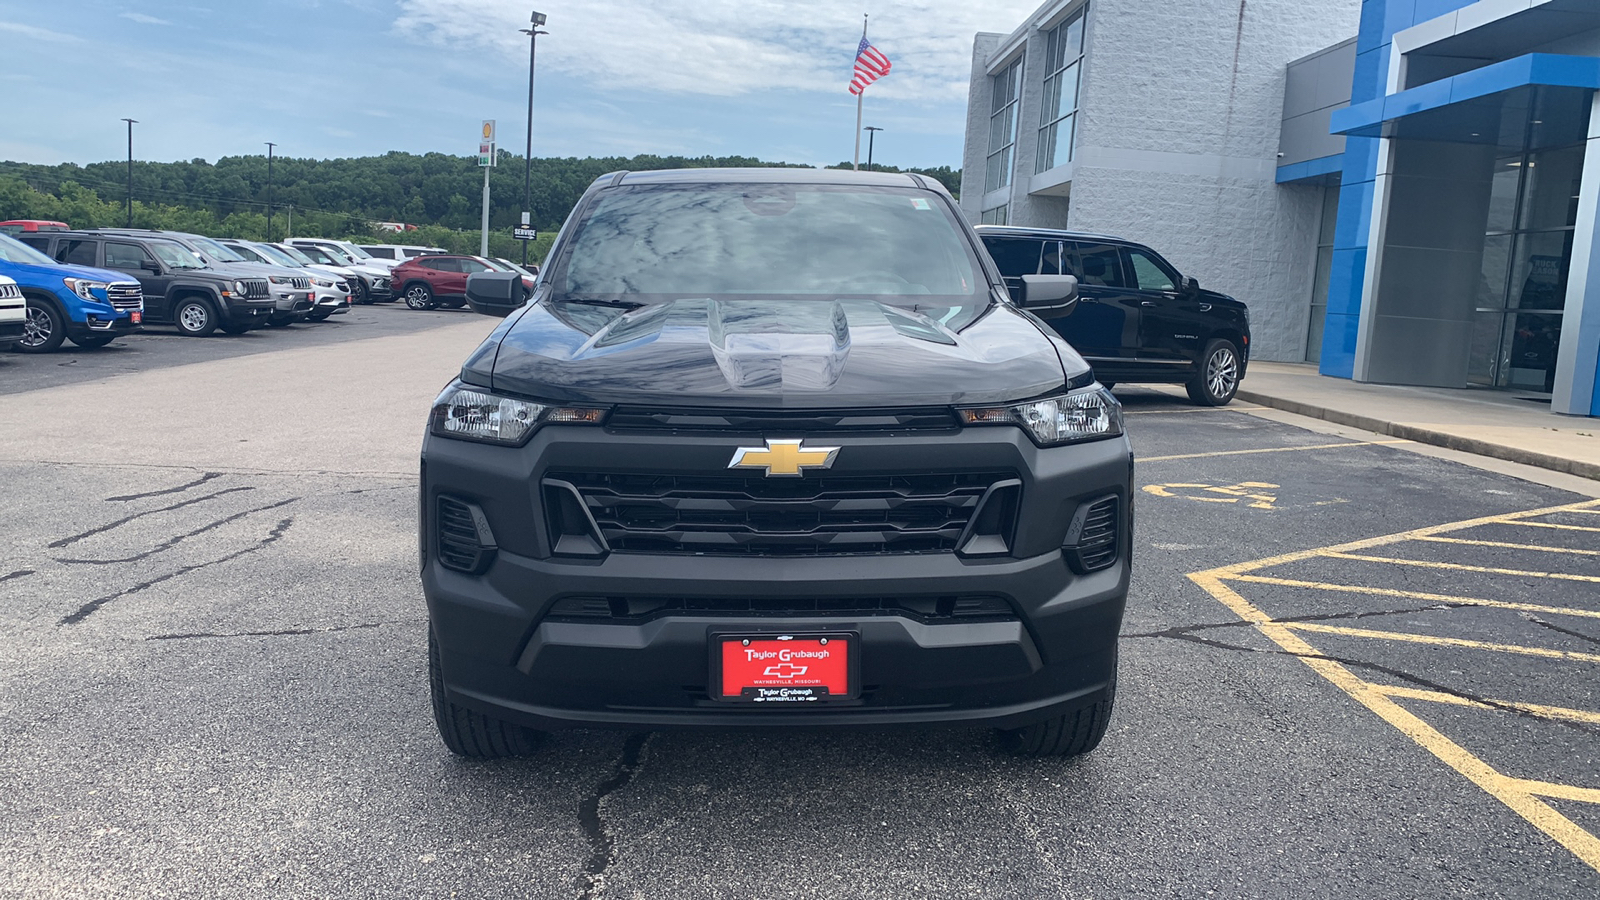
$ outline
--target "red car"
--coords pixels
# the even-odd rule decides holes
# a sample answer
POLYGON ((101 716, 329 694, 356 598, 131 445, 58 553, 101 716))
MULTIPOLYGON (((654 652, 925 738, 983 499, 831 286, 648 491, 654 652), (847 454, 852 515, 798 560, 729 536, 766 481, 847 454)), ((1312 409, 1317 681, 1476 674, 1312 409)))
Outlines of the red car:
MULTIPOLYGON (((431 255, 416 257, 393 268, 391 275, 393 288, 411 309, 424 310, 437 307, 458 308, 466 304, 466 283, 469 275, 477 272, 502 271, 501 267, 480 257, 460 255, 431 255)), ((531 279, 523 277, 525 293, 531 295, 533 284, 531 279)))
POLYGON ((67 223, 45 220, 9 220, 0 222, 0 234, 14 235, 19 233, 30 232, 67 231, 71 229, 67 223))

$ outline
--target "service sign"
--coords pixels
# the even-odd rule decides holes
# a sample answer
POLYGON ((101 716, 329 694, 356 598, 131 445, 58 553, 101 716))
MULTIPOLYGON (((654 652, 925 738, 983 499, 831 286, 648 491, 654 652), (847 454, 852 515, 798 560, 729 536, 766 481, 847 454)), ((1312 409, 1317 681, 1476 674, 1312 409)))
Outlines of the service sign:
POLYGON ((515 239, 525 241, 535 240, 537 237, 537 230, 528 226, 518 226, 513 229, 513 235, 515 239))
POLYGON ((720 636, 720 699, 770 703, 804 705, 854 696, 852 680, 854 642, 851 635, 720 636))

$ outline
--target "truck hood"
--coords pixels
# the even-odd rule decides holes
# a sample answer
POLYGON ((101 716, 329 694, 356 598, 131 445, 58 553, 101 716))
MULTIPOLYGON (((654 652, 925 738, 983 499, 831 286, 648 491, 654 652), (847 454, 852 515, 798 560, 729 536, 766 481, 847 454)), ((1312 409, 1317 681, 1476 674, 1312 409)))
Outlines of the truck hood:
POLYGON ((1036 397, 1064 388, 1067 369, 1088 371, 1075 353, 1067 360, 1028 316, 999 303, 974 317, 957 307, 914 309, 867 300, 681 299, 632 309, 542 301, 527 308, 488 339, 462 370, 463 381, 534 398, 577 403, 780 408, 888 407, 995 403, 1036 397))
POLYGON ((20 284, 31 287, 42 287, 45 281, 69 277, 88 279, 105 282, 130 282, 137 281, 135 277, 126 273, 71 264, 39 265, 24 263, 15 263, 0 261, 0 273, 14 279, 20 284))

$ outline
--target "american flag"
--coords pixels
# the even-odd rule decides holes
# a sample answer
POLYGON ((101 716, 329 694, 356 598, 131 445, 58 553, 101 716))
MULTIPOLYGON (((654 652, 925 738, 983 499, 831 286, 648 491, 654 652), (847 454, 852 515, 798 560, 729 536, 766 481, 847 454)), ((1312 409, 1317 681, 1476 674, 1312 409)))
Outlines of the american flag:
POLYGON ((890 72, 891 64, 887 57, 876 48, 863 36, 854 65, 854 73, 849 89, 851 94, 860 95, 866 87, 890 72))

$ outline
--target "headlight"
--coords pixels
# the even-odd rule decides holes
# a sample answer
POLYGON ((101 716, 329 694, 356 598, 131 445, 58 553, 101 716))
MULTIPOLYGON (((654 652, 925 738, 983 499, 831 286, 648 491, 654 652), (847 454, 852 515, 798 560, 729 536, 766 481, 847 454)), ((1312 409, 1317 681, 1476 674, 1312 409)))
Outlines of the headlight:
POLYGON ((334 282, 322 279, 314 278, 312 280, 316 287, 323 288, 331 288, 335 286, 334 282))
POLYGON ((63 279, 64 284, 80 298, 93 302, 105 302, 99 297, 95 296, 94 291, 100 291, 103 295, 108 286, 106 283, 68 277, 63 279))
POLYGON ((540 425, 545 423, 598 424, 605 418, 606 410, 601 408, 559 407, 496 395, 468 387, 458 382, 446 388, 435 401, 430 418, 430 431, 436 436, 517 446, 525 442, 540 425))
POLYGON ((293 285, 293 278, 282 276, 268 276, 270 283, 282 285, 293 285))
POLYGON ((964 423, 969 425, 1014 424, 1026 430, 1037 444, 1048 446, 1120 436, 1123 432, 1122 408, 1119 401, 1104 387, 1095 385, 1055 397, 1007 406, 962 409, 958 411, 964 423))
POLYGON ((236 292, 240 295, 247 295, 246 285, 241 281, 236 281, 233 286, 236 292))

